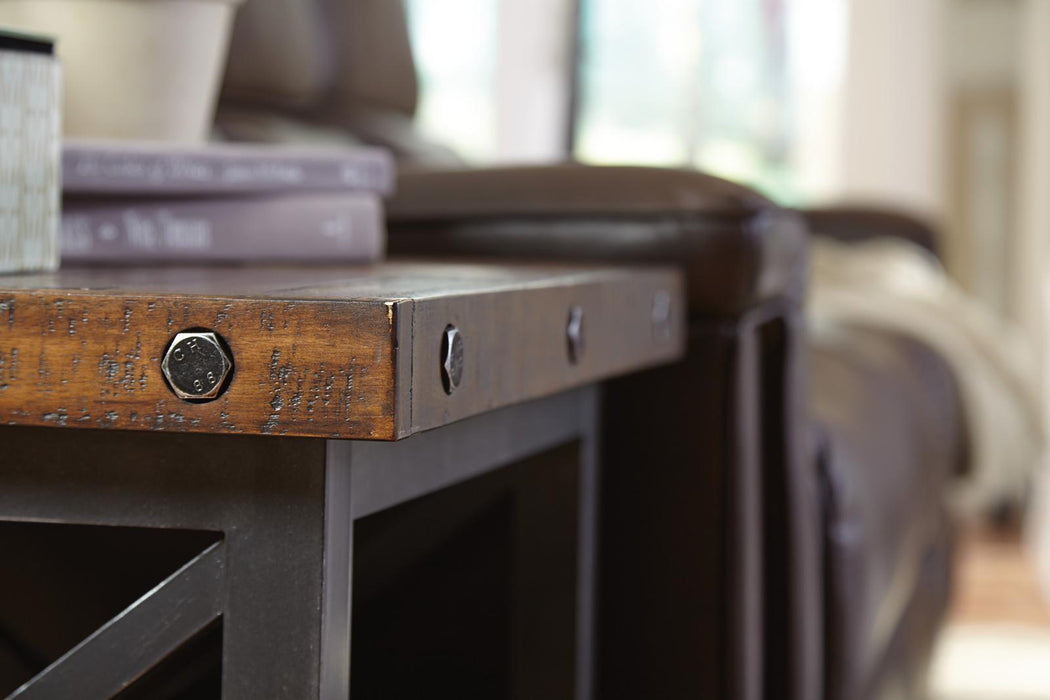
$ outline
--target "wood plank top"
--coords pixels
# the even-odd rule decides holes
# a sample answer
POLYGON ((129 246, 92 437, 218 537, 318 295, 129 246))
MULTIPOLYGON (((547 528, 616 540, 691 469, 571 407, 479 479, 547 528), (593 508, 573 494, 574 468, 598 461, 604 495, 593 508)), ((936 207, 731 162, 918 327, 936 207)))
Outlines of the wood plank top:
POLYGON ((357 439, 397 439, 482 412, 680 358, 685 348, 683 286, 680 274, 671 269, 510 264, 390 262, 372 266, 139 268, 73 268, 45 274, 0 276, 0 424, 191 432, 289 435, 357 439), (211 330, 227 345, 234 367, 224 393, 209 402, 192 402, 176 397, 160 365, 177 332, 211 330), (442 343, 448 326, 456 327, 463 341, 463 380, 449 395, 442 381, 442 343), (582 311, 582 348, 573 359, 567 336, 570 311, 582 311))

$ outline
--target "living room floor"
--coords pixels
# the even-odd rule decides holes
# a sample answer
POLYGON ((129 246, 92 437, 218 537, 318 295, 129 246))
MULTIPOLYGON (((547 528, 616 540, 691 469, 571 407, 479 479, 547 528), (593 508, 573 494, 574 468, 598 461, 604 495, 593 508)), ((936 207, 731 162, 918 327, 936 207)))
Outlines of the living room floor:
POLYGON ((962 533, 958 554, 956 588, 948 625, 942 636, 935 657, 931 681, 931 700, 1050 700, 1050 606, 1039 589, 1034 565, 1022 542, 1020 527, 999 529, 971 526, 962 533))

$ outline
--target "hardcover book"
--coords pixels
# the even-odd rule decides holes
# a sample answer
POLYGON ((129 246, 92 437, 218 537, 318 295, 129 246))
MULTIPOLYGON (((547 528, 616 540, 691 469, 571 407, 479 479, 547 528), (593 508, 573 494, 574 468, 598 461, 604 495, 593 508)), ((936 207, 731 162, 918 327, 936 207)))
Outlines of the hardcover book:
POLYGON ((218 143, 196 146, 161 143, 137 143, 106 141, 68 141, 63 150, 63 188, 66 195, 88 195, 111 194, 125 196, 288 193, 295 191, 369 191, 385 195, 392 193, 395 174, 392 158, 385 150, 376 148, 297 147, 265 144, 218 143))
POLYGON ((295 262, 371 262, 384 257, 386 240, 383 207, 378 194, 349 191, 345 193, 298 193, 278 195, 208 198, 65 198, 62 222, 61 246, 64 263, 211 263, 276 261, 295 262))
POLYGON ((58 234, 60 198, 60 67, 53 53, 53 44, 46 39, 0 31, 0 273, 57 269, 59 258, 58 234))

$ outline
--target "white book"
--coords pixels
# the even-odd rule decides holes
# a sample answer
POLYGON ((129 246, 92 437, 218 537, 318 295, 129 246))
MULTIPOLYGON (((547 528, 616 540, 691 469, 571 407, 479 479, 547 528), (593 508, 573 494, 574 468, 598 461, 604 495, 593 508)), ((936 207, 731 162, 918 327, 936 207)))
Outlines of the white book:
POLYGON ((56 269, 59 262, 60 186, 60 118, 61 92, 60 69, 49 40, 0 31, 0 273, 56 269))

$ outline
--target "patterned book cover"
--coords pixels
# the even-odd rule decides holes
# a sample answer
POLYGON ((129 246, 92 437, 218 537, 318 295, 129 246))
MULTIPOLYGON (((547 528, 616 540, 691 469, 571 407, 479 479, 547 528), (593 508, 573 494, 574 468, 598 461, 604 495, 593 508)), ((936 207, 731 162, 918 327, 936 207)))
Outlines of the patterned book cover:
POLYGON ((56 269, 59 262, 58 236, 60 199, 60 68, 48 41, 0 31, 0 273, 56 269))

